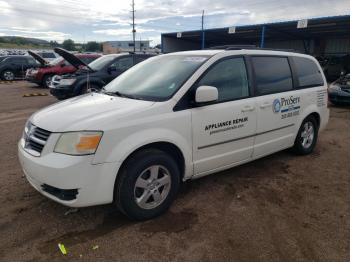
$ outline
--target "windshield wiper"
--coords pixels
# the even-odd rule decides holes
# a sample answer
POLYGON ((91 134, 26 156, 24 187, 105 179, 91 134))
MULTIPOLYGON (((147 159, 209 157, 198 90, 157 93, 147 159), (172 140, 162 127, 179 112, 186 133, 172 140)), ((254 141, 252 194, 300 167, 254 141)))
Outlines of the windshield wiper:
POLYGON ((120 93, 122 92, 116 91, 115 92, 107 91, 103 86, 101 89, 101 92, 108 95, 121 97, 126 98, 134 99, 139 100, 143 100, 142 98, 132 95, 128 94, 120 93))
POLYGON ((138 99, 134 96, 129 94, 120 93, 119 91, 116 91, 112 93, 114 93, 114 94, 120 97, 129 98, 134 99, 138 99))

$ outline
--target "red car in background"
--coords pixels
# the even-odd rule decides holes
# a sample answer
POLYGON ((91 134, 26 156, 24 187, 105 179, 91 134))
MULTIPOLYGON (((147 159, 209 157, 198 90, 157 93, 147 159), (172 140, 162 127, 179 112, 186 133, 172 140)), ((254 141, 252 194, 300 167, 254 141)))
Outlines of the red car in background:
MULTIPOLYGON (((46 60, 39 55, 31 51, 28 51, 29 54, 40 63, 40 68, 32 68, 27 70, 25 79, 30 82, 35 83, 43 87, 48 88, 52 78, 55 75, 59 75, 73 73, 79 68, 75 67, 68 62, 63 58, 59 57, 50 62, 46 60)), ((86 64, 87 64, 102 56, 99 54, 73 54, 81 60, 86 64)))

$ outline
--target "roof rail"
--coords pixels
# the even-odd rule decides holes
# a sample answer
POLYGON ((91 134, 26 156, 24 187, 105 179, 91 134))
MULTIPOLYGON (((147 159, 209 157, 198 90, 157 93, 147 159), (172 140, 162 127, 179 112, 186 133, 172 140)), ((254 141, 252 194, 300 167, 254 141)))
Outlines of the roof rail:
POLYGON ((153 51, 134 51, 136 52, 132 51, 127 52, 130 54, 159 54, 162 52, 155 51, 151 52, 153 51))
POLYGON ((214 46, 207 49, 215 49, 232 50, 240 50, 244 49, 255 50, 261 50, 274 51, 278 51, 291 52, 300 53, 299 51, 292 49, 282 49, 268 48, 264 48, 258 47, 254 45, 224 45, 220 46, 214 46))
POLYGON ((216 49, 233 50, 250 49, 254 49, 258 48, 254 45, 223 45, 219 46, 215 46, 207 48, 209 49, 216 49))

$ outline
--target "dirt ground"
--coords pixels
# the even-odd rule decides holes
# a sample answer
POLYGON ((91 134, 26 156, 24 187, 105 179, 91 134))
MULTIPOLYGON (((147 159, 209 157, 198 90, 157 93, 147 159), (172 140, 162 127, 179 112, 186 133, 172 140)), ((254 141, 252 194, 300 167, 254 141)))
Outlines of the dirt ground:
POLYGON ((56 101, 52 96, 33 97, 21 97, 24 93, 48 91, 27 83, 0 84, 0 203, 0 261, 63 261, 67 260, 88 261, 281 261, 350 261, 350 107, 331 107, 331 118, 327 129, 321 133, 315 152, 309 156, 299 157, 285 151, 236 168, 184 184, 178 197, 168 213, 154 220, 138 223, 129 221, 115 210, 112 205, 84 208, 75 213, 65 214, 69 209, 42 196, 31 187, 24 177, 17 159, 17 142, 21 135, 26 119, 35 111, 56 101), (68 256, 63 256, 58 249, 58 243, 63 243, 68 250, 68 256))

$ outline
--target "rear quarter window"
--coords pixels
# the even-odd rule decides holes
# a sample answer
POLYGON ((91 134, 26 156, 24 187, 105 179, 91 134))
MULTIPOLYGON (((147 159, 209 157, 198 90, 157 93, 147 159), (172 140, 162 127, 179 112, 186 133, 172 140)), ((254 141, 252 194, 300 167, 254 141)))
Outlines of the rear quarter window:
POLYGON ((295 66, 296 70, 296 74, 299 84, 298 83, 298 88, 320 86, 324 85, 324 83, 322 75, 320 70, 316 63, 312 60, 307 58, 301 57, 293 57, 293 59, 295 66))
POLYGON ((260 95, 264 95, 282 92, 289 91, 293 89, 292 75, 288 59, 287 57, 274 57, 263 56, 259 57, 252 57, 252 61, 254 69, 257 92, 260 95))

